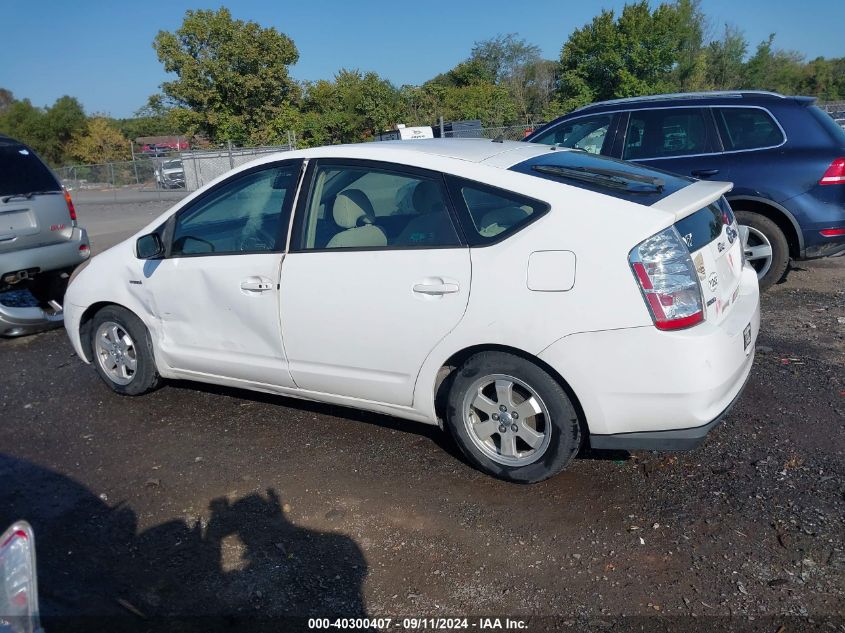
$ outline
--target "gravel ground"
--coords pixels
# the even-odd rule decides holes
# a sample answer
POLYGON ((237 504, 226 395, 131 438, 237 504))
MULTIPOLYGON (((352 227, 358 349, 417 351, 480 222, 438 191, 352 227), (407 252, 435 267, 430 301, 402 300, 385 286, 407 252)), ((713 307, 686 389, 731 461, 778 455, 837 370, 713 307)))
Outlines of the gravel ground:
MULTIPOLYGON (((253 393, 175 382, 143 398, 122 398, 109 391, 73 353, 61 330, 0 343, 0 524, 27 517, 36 529, 46 630, 186 629, 211 630, 222 623, 276 631, 304 627, 304 622, 273 619, 288 616, 473 616, 469 628, 481 628, 477 616, 524 618, 530 630, 791 631, 845 631, 845 258, 804 263, 764 297, 762 330, 751 380, 736 408, 699 450, 684 454, 586 452, 562 475, 534 486, 516 486, 485 477, 467 465, 449 438, 437 429, 376 415, 253 393), (174 621, 158 618, 203 614, 215 619, 174 621)), ((100 248, 119 232, 103 230, 100 248)))

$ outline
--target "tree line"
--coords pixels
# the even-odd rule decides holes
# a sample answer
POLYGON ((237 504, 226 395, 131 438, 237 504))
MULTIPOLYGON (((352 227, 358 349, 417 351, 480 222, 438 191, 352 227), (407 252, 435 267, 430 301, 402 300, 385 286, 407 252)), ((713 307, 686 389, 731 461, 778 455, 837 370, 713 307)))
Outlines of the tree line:
POLYGON ((115 119, 102 115, 87 116, 76 99, 64 95, 50 107, 39 108, 0 88, 0 131, 28 142, 52 164, 121 160, 129 157, 129 139, 145 135, 178 134, 205 139, 208 143, 265 144, 286 143, 291 132, 300 146, 363 141, 400 122, 412 125, 433 125, 441 116, 446 120, 480 119, 485 126, 529 125, 552 118, 593 101, 658 93, 723 89, 761 89, 816 96, 823 100, 845 99, 845 57, 805 60, 800 53, 777 48, 774 33, 753 49, 740 29, 730 24, 715 30, 697 0, 672 0, 652 8, 646 0, 626 4, 621 11, 604 10, 568 36, 557 60, 544 59, 539 48, 512 32, 474 43, 466 60, 420 85, 396 86, 376 73, 343 68, 331 79, 297 82, 288 73, 300 56, 293 40, 275 28, 233 18, 229 10, 188 10, 176 32, 160 31, 152 44, 159 60, 172 76, 133 118, 115 119))

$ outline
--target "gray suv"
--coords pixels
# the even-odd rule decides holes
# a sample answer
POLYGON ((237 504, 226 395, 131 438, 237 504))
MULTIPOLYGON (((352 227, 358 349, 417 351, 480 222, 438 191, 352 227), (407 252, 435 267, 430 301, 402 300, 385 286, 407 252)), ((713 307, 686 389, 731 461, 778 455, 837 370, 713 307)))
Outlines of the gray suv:
POLYGON ((0 135, 0 294, 0 317, 0 336, 16 336, 40 330, 62 321, 62 302, 68 278, 75 267, 91 255, 86 231, 77 225, 76 214, 70 197, 52 172, 29 147, 13 139, 0 135), (28 290, 36 301, 20 301, 14 290, 28 290))

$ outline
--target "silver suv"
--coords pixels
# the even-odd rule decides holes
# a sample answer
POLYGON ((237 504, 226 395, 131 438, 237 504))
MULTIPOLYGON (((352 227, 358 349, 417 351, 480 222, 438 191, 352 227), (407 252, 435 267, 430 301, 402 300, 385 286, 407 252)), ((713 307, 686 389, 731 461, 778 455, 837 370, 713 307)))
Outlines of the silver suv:
POLYGON ((29 147, 13 139, 0 135, 0 294, 0 312, 0 336, 16 336, 40 330, 53 323, 60 324, 62 320, 62 302, 69 275, 77 265, 91 256, 87 232, 77 225, 76 213, 69 194, 62 187, 53 173, 29 147), (29 290, 36 302, 19 300, 13 290, 29 290))

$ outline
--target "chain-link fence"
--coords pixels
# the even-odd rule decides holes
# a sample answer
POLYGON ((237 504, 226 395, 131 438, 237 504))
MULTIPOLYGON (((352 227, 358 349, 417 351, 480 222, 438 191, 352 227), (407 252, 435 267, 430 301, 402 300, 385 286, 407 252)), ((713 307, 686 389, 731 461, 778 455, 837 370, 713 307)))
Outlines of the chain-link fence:
POLYGON ((259 156, 273 153, 289 151, 295 148, 288 145, 239 148, 228 147, 224 149, 186 151, 181 153, 181 160, 184 173, 184 186, 189 190, 197 189, 233 168, 251 161, 259 156))
POLYGON ((495 127, 468 127, 456 130, 447 130, 442 134, 446 138, 481 138, 492 139, 513 140, 517 141, 521 140, 540 126, 541 124, 519 125, 495 127))
POLYGON ((186 189, 191 192, 233 168, 248 162, 261 155, 292 150, 289 145, 240 148, 230 146, 220 149, 192 149, 154 157, 138 154, 134 160, 98 164, 76 165, 59 168, 57 172, 64 186, 71 190, 97 190, 121 188, 131 188, 141 190, 186 189))
POLYGON ((836 102, 819 103, 818 106, 827 111, 838 124, 845 129, 845 101, 840 101, 836 102))
MULTIPOLYGON (((295 149, 292 145, 249 147, 237 147, 228 145, 221 148, 194 148, 186 150, 169 152, 162 156, 136 155, 133 160, 97 164, 75 165, 59 168, 57 172, 64 186, 71 190, 96 190, 129 188, 141 190, 156 190, 179 189, 194 191, 230 170, 263 155, 295 149)), ((482 138, 510 140, 521 140, 538 126, 532 125, 518 125, 497 127, 475 127, 444 131, 443 136, 449 138, 482 138)))

